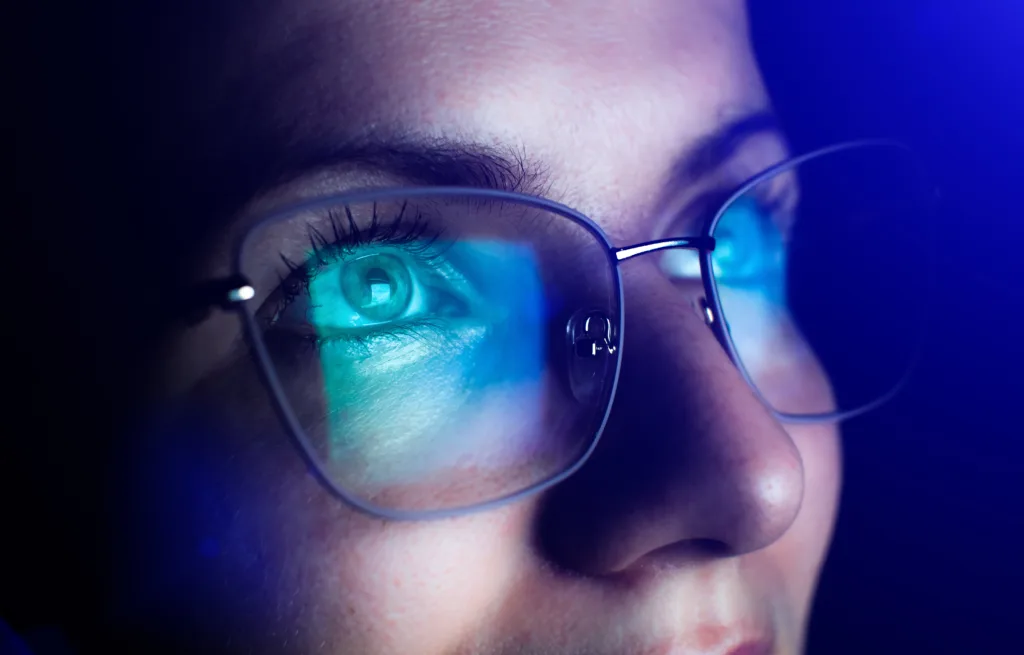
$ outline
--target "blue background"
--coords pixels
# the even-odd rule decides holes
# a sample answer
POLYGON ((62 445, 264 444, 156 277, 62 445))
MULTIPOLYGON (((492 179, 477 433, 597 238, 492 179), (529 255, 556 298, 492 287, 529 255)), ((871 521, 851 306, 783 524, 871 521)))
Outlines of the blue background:
POLYGON ((941 188, 939 321, 924 369, 900 399, 877 413, 849 425, 845 441, 846 481, 835 542, 826 566, 812 621, 809 653, 982 653, 1024 652, 1020 618, 1024 613, 1024 386, 1024 204, 1024 3, 1012 1, 779 0, 751 4, 755 42, 773 98, 797 151, 832 141, 865 136, 892 136, 908 142, 923 154, 941 188))

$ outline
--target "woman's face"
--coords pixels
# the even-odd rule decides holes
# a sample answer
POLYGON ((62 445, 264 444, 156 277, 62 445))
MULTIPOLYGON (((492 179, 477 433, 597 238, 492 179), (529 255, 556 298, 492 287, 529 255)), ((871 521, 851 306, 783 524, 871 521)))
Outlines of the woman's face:
MULTIPOLYGON (((227 652, 468 653, 800 653, 813 591, 830 537, 840 482, 838 433, 833 425, 780 425, 754 395, 703 321, 698 292, 682 291, 667 278, 655 255, 622 263, 626 308, 623 369, 610 418, 597 449, 582 469, 560 485, 515 504, 463 517, 423 522, 389 522, 354 511, 334 498, 310 475, 279 423, 244 346, 238 318, 222 312, 172 340, 164 378, 167 394, 213 411, 203 425, 155 433, 147 443, 140 494, 146 511, 144 571, 124 589, 123 620, 165 639, 192 640, 227 652)), ((618 246, 666 236, 666 210, 717 189, 728 188, 787 156, 781 136, 767 129, 739 136, 710 167, 688 166, 726 126, 769 107, 747 38, 746 14, 740 0, 644 0, 618 3, 550 2, 296 0, 267 9, 239 11, 217 61, 208 62, 212 90, 240 113, 210 129, 230 145, 257 142, 297 163, 358 138, 509 153, 549 197, 590 216, 618 246)), ((228 272, 231 245, 253 216, 296 201, 372 184, 391 186, 416 182, 386 163, 341 159, 316 167, 261 192, 212 240, 199 279, 228 272)), ((827 393, 827 384, 810 369, 805 374, 808 393, 827 393)))

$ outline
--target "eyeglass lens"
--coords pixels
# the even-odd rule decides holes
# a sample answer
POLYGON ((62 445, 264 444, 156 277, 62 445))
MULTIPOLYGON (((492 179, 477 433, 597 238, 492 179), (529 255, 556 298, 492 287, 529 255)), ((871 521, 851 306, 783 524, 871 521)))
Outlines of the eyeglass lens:
POLYGON ((923 338, 933 272, 929 264, 928 188, 915 161, 903 147, 880 145, 839 150, 810 159, 761 180, 724 209, 713 234, 718 245, 710 257, 721 311, 740 365, 764 399, 780 413, 798 415, 854 412, 896 392, 912 368, 923 338), (826 385, 811 384, 823 376, 831 383, 826 385))
POLYGON ((241 262, 247 278, 276 265, 285 281, 274 295, 260 302, 255 322, 287 401, 302 428, 322 473, 340 488, 372 506, 401 511, 430 511, 474 505, 521 491, 566 471, 585 453, 603 419, 614 378, 618 304, 617 275, 598 236, 570 218, 525 203, 456 195, 425 195, 325 207, 269 223, 247 239, 241 262))

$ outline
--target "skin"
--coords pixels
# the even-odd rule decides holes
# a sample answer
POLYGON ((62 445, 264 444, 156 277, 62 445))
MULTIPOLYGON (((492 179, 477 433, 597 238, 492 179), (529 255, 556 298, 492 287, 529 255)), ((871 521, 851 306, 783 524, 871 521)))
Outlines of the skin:
MULTIPOLYGON (((117 616, 120 623, 164 645, 193 640, 205 649, 232 652, 418 653, 725 653, 743 643, 760 642, 772 653, 801 653, 813 592, 833 526, 840 482, 839 440, 835 425, 781 425, 756 398, 694 308, 701 291, 674 287, 651 256, 643 256, 622 266, 627 306, 623 369, 610 421, 591 460, 567 482, 517 503, 471 516, 428 522, 390 522, 358 513, 330 496, 308 472, 269 408, 268 397, 240 343, 238 318, 222 312, 171 339, 160 383, 167 401, 208 410, 201 427, 170 427, 147 434, 131 495, 145 500, 145 520, 136 532, 135 573, 118 588, 117 616)), ((517 149, 543 165, 552 183, 546 195, 591 217, 620 246, 666 235, 666 207, 679 206, 708 188, 737 183, 787 155, 778 135, 754 137, 712 178, 666 192, 674 164, 726 121, 769 106, 747 39, 745 8, 734 0, 649 0, 628 3, 540 2, 344 2, 297 0, 241 15, 210 75, 255 78, 299 40, 311 55, 279 91, 258 99, 266 114, 301 138, 335 138, 386 125, 517 149)), ((257 213, 373 181, 402 182, 344 166, 303 177, 261 192, 211 240, 196 279, 228 273, 230 244, 257 213)), ((801 379, 810 394, 827 393, 827 383, 809 366, 801 379)))

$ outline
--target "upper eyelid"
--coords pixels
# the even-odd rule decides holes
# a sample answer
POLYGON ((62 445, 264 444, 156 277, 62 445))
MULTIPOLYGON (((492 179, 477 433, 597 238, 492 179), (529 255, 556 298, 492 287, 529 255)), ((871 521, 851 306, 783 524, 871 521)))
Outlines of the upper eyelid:
POLYGON ((248 243, 246 251, 248 255, 241 259, 248 263, 259 262, 259 268, 248 269, 244 263, 242 272, 257 291, 251 305, 257 308, 257 312, 262 312, 266 303, 281 293, 284 284, 296 281, 298 275, 306 266, 310 253, 310 227, 316 227, 323 236, 334 234, 329 230, 323 230, 326 214, 310 211, 287 217, 277 221, 260 221, 251 226, 263 230, 255 236, 255 242, 248 243))
MULTIPOLYGON (((384 231, 372 234, 369 241, 339 244, 331 239, 338 237, 343 239, 358 233, 360 240, 368 233, 370 226, 357 227, 356 231, 349 230, 343 234, 330 231, 331 237, 327 237, 321 232, 316 237, 321 243, 316 246, 315 255, 319 260, 315 268, 335 266, 343 261, 345 256, 362 248, 378 248, 382 247, 394 249, 403 257, 410 257, 422 264, 427 260, 432 261, 439 253, 428 253, 438 234, 419 227, 420 216, 403 213, 404 219, 407 223, 406 232, 393 220, 380 222, 384 231), (427 243, 413 247, 402 247, 407 244, 387 240, 401 233, 403 239, 409 239, 412 243, 421 234, 427 234, 427 243), (386 227, 387 223, 393 223, 392 228, 386 227)), ((289 271, 266 297, 256 302, 257 312, 264 313, 264 305, 272 299, 281 294, 286 284, 299 285, 297 290, 293 288, 276 302, 273 310, 266 320, 273 325, 299 294, 308 293, 310 285, 318 273, 311 272, 309 264, 314 253, 307 252, 305 262, 298 264, 287 262, 289 271)), ((419 284, 430 287, 430 279, 442 278, 449 282, 448 276, 438 274, 431 266, 421 265, 410 271, 419 284), (425 275, 421 269, 426 269, 431 275, 425 275)), ((309 231, 315 229, 307 222, 302 225, 309 231)), ((336 227, 337 220, 331 219, 331 225, 336 227)), ((325 213, 320 219, 331 218, 325 213)), ((466 279, 460 273, 459 278, 466 279)), ((449 268, 456 270, 449 264, 449 268)))
MULTIPOLYGON (((313 253, 334 250, 338 239, 344 239, 357 234, 362 236, 375 227, 378 235, 394 228, 394 216, 389 216, 372 222, 353 218, 354 229, 349 223, 347 214, 343 210, 332 207, 306 211, 292 215, 285 215, 279 220, 258 223, 256 227, 261 230, 257 237, 257 244, 249 246, 248 250, 255 251, 255 257, 263 261, 285 258, 297 267, 313 253), (285 232, 276 233, 279 229, 285 232)), ((419 223, 419 218, 405 215, 402 224, 419 223)))

